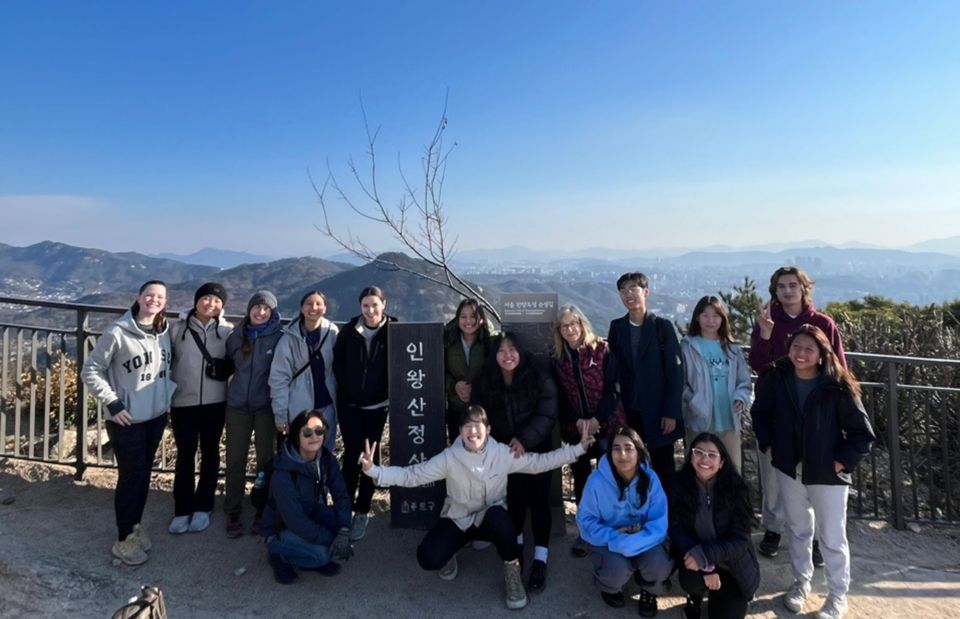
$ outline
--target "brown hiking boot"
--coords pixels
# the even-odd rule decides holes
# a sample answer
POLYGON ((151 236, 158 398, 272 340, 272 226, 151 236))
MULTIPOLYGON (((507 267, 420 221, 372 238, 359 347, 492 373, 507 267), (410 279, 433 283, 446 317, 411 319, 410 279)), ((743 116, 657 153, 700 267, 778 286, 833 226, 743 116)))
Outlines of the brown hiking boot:
POLYGON ((509 562, 504 564, 504 569, 505 587, 506 593, 505 598, 506 606, 510 609, 522 609, 527 605, 528 599, 522 580, 522 576, 518 562, 509 562))
POLYGON ((112 548, 112 554, 117 558, 121 560, 124 564, 133 566, 140 565, 146 562, 149 557, 142 548, 138 539, 131 533, 125 540, 115 542, 112 548))

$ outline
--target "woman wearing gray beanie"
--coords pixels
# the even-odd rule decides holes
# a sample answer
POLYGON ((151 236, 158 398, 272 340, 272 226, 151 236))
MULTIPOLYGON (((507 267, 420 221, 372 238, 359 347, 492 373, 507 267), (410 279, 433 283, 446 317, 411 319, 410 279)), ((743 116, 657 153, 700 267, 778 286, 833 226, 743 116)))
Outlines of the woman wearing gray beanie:
MULTIPOLYGON (((226 532, 228 537, 237 538, 243 535, 245 530, 241 517, 248 454, 252 433, 254 438, 257 470, 262 472, 275 454, 276 433, 272 411, 268 382, 273 355, 282 333, 276 297, 271 291, 260 290, 249 299, 245 316, 227 340, 226 347, 228 358, 233 361, 235 371, 227 390, 226 427, 226 475, 224 509, 227 517, 226 532)), ((259 533, 259 513, 251 525, 251 534, 259 533)))

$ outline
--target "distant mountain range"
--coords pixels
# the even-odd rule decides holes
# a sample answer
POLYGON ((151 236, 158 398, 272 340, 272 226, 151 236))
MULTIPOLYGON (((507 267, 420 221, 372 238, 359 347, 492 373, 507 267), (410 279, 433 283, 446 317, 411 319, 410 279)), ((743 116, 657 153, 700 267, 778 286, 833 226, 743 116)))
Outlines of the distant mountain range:
MULTIPOLYGON (((920 304, 937 303, 960 298, 960 255, 928 251, 809 246, 771 249, 695 251, 672 256, 657 256, 597 249, 578 252, 536 252, 517 247, 488 252, 462 252, 457 263, 458 272, 478 286, 492 303, 498 303, 502 292, 557 292, 561 303, 577 303, 602 334, 610 320, 623 312, 613 283, 621 272, 643 269, 651 278, 650 309, 686 324, 691 306, 700 296, 728 290, 750 276, 764 298, 770 273, 782 264, 799 264, 818 281, 815 296, 818 305, 876 294, 920 304)), ((309 290, 322 290, 328 299, 328 316, 341 322, 358 313, 358 294, 365 286, 378 285, 386 291, 389 312, 404 320, 447 320, 460 300, 451 290, 380 262, 358 265, 312 257, 291 258, 243 264, 224 269, 132 253, 113 253, 47 241, 26 248, 0 244, 0 295, 116 306, 129 306, 139 285, 149 278, 167 281, 170 309, 189 309, 195 289, 205 281, 220 281, 229 292, 228 314, 243 314, 248 297, 257 289, 270 289, 277 295, 283 315, 296 315, 300 297, 309 290)), ((420 261, 398 253, 382 254, 382 260, 437 277, 441 274, 420 261)), ((30 319, 49 326, 73 323, 72 314, 54 310, 33 310, 30 319)), ((25 317, 23 307, 0 305, 0 320, 25 317)), ((960 239, 935 241, 946 250, 960 239)))
POLYGON ((184 263, 209 266, 226 269, 243 264, 261 263, 276 260, 275 256, 259 255, 246 252, 211 248, 205 248, 189 254, 161 253, 153 255, 154 257, 179 261, 184 263))

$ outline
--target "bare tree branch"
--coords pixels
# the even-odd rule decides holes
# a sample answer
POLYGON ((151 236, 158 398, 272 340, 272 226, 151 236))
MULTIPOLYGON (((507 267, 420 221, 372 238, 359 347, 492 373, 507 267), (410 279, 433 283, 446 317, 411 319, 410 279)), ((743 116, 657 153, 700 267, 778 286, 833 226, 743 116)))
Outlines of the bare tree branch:
POLYGON ((500 315, 479 289, 460 276, 451 266, 458 238, 450 240, 448 233, 449 220, 444 210, 443 191, 449 157, 457 144, 447 147, 444 143, 444 134, 447 127, 447 92, 439 120, 430 140, 424 147, 420 169, 422 176, 414 186, 405 173, 398 153, 397 166, 404 190, 394 206, 388 206, 382 199, 378 185, 377 144, 380 128, 372 129, 361 96, 360 105, 367 144, 367 164, 363 168, 350 156, 346 162, 349 173, 364 199, 364 204, 356 203, 340 184, 327 161, 327 176, 319 187, 308 169, 308 177, 323 213, 323 222, 314 227, 344 250, 367 262, 384 265, 392 269, 409 273, 452 290, 461 296, 477 298, 495 320, 500 323, 500 315), (378 256, 362 240, 347 229, 345 233, 335 230, 330 220, 331 192, 335 201, 344 203, 348 209, 365 220, 385 227, 391 236, 426 266, 422 269, 412 268, 378 256))

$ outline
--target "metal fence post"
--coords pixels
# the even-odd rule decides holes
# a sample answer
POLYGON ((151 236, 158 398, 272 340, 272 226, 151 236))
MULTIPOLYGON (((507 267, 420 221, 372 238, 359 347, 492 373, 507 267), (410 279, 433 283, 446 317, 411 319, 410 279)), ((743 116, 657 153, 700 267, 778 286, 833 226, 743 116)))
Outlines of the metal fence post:
POLYGON ((903 498, 903 474, 900 447, 898 396, 897 380, 898 376, 898 367, 896 363, 888 362, 886 384, 888 399, 888 435, 892 509, 894 527, 903 530, 905 525, 903 498))
POLYGON ((77 352, 77 393, 78 399, 75 423, 77 432, 75 466, 76 470, 74 477, 78 482, 83 479, 86 467, 85 459, 87 422, 87 387, 80 378, 86 355, 86 339, 88 331, 88 315, 86 309, 77 309, 77 328, 76 332, 77 352))

